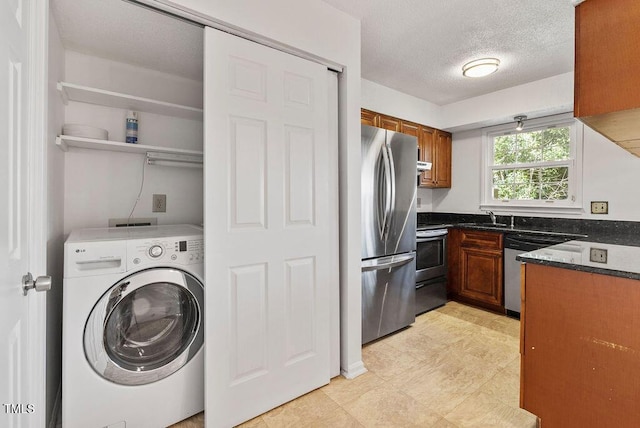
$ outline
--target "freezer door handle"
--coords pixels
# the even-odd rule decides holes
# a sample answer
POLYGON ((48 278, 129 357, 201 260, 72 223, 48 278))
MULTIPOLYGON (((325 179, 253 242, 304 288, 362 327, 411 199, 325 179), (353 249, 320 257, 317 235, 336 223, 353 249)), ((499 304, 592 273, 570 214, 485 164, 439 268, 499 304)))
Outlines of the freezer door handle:
POLYGON ((378 270, 389 269, 407 264, 408 263, 415 259, 415 253, 410 254, 389 256, 381 258, 363 261, 361 268, 362 272, 378 270))

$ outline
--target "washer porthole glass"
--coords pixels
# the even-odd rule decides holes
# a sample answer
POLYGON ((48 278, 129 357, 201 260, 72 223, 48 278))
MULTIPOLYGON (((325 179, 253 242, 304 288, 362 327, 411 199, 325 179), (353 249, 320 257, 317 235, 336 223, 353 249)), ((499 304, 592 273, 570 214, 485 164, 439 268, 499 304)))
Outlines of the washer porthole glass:
POLYGON ((86 359, 95 371, 104 378, 115 383, 125 385, 141 385, 154 382, 169 376, 185 365, 201 350, 204 340, 203 328, 204 322, 203 315, 204 291, 202 283, 192 275, 179 269, 165 268, 153 268, 135 273, 121 280, 104 293, 93 308, 86 322, 83 341, 86 359))
POLYGON ((119 366, 132 371, 144 371, 156 369, 165 365, 179 356, 191 342, 197 330, 199 318, 198 307, 194 296, 186 289, 171 283, 161 282, 144 286, 127 295, 111 311, 105 324, 104 334, 105 348, 111 360, 119 366))

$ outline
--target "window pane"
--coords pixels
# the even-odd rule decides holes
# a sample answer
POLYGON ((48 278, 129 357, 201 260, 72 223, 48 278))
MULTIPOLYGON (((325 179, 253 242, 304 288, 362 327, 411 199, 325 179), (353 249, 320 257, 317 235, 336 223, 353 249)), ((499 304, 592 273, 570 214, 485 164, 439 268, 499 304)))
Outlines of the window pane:
POLYGON ((515 163, 516 159, 516 135, 506 135, 504 136, 495 137, 494 142, 494 164, 499 165, 510 164, 515 163))
POLYGON ((570 158, 570 131, 569 127, 564 127, 560 128, 552 128, 529 132, 523 132, 516 134, 494 137, 494 143, 493 147, 494 155, 494 165, 505 165, 521 163, 529 163, 553 161, 566 160, 570 158))
POLYGON ((539 136, 537 132, 531 133, 522 133, 518 134, 517 143, 517 163, 524 163, 537 162, 541 160, 541 149, 539 136))
POLYGON ((569 159, 570 153, 570 135, 568 126, 563 128, 551 128, 541 132, 542 161, 566 160, 569 159))
POLYGON ((515 183, 514 188, 514 199, 521 200, 528 200, 539 199, 539 186, 532 183, 521 182, 519 183, 515 183))
POLYGON ((493 179, 492 194, 494 199, 512 199, 513 191, 512 187, 513 179, 512 174, 513 170, 502 170, 498 171, 494 171, 493 175, 493 179))
POLYGON ((564 167, 530 168, 518 168, 503 170, 493 170, 492 194, 494 199, 525 200, 564 200, 568 198, 568 192, 569 182, 568 177, 570 168, 564 167))

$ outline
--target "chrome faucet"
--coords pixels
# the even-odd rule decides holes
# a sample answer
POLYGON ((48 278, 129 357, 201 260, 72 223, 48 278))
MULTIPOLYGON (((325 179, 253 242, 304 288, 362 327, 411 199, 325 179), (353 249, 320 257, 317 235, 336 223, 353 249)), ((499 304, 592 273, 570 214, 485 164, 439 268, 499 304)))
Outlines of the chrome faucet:
POLYGON ((495 214, 491 211, 487 211, 487 212, 489 215, 491 219, 492 224, 495 225, 496 223, 496 218, 495 214))

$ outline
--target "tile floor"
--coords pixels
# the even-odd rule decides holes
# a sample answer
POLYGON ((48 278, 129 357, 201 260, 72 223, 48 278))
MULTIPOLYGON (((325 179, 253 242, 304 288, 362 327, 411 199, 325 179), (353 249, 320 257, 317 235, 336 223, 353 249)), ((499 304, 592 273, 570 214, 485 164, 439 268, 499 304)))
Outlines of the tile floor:
MULTIPOLYGON (((473 427, 503 427, 526 428, 537 426, 535 416, 519 408, 519 321, 453 302, 449 302, 446 306, 419 316, 409 328, 363 347, 363 360, 369 372, 353 380, 337 377, 325 386, 253 419, 241 426, 246 428, 261 427, 418 427, 454 428, 473 427)), ((204 426, 204 414, 202 413, 175 425, 171 428, 199 428, 204 426)))

